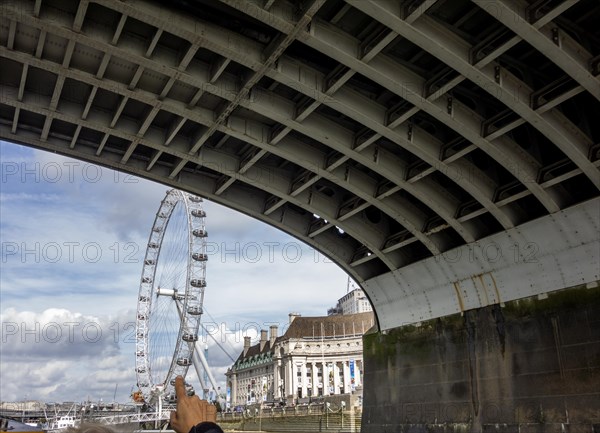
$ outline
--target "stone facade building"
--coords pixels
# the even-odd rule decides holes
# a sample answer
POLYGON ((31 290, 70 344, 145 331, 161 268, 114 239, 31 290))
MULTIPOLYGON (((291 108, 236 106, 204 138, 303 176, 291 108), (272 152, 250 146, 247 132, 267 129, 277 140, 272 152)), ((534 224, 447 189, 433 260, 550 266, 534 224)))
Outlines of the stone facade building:
POLYGON ((343 314, 353 314, 373 311, 371 304, 363 290, 359 288, 356 288, 349 292, 338 300, 335 307, 328 309, 328 315, 343 314))
POLYGON ((231 407, 262 402, 284 402, 291 404, 307 401, 311 398, 328 395, 346 394, 362 386, 363 367, 362 350, 362 335, 375 324, 373 312, 356 314, 313 317, 303 317, 297 314, 290 314, 289 326, 283 335, 277 337, 277 326, 271 326, 269 335, 263 330, 258 344, 252 345, 249 337, 245 337, 244 349, 234 364, 226 373, 228 390, 231 407))

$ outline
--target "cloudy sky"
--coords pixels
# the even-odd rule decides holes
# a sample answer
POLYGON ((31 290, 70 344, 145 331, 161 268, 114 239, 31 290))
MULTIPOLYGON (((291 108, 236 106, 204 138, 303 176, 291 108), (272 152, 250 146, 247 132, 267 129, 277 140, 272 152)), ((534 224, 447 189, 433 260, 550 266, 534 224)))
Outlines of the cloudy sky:
MULTIPOLYGON (((112 401, 117 383, 116 400, 126 403, 136 381, 134 370, 134 326, 140 277, 148 236, 158 207, 168 187, 79 161, 13 144, 0 142, 0 233, 1 237, 0 320, 2 325, 0 400, 82 401, 86 399, 112 401)), ((292 310, 306 315, 323 315, 346 291, 346 276, 337 266, 318 253, 285 234, 243 215, 206 201, 209 259, 204 307, 207 313, 203 318, 215 334, 230 356, 237 357, 243 343, 243 335, 255 336, 256 330, 277 322, 283 330, 292 310), (257 261, 257 244, 261 255, 257 261)), ((224 373, 231 362, 226 353, 208 337, 209 361, 216 379, 224 386, 224 373)))

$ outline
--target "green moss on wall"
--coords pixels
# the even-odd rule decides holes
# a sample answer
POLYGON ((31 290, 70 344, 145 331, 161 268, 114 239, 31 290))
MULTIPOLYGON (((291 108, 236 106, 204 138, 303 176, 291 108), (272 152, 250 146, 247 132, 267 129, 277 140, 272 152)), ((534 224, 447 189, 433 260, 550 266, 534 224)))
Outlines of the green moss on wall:
POLYGON ((373 357, 376 362, 380 363, 395 359, 397 354, 412 355, 422 358, 429 356, 437 347, 439 339, 456 338, 464 327, 464 318, 460 313, 426 321, 417 324, 410 324, 387 331, 374 333, 364 336, 363 340, 365 353, 373 357))
MULTIPOLYGON (((422 359, 426 358, 439 348, 441 342, 460 343, 464 337, 465 327, 465 317, 461 314, 455 314, 445 317, 424 321, 418 324, 410 324, 382 332, 376 332, 365 335, 363 339, 365 354, 379 364, 384 365, 388 362, 395 363, 397 355, 410 355, 422 359)), ((551 292, 544 299, 540 299, 536 296, 506 303, 501 310, 503 316, 508 319, 518 319, 524 317, 550 313, 572 309, 600 308, 600 287, 590 288, 582 286, 551 292)))
POLYGON ((555 312, 573 309, 600 307, 600 287, 590 288, 583 286, 577 287, 548 293, 547 299, 539 299, 538 296, 530 297, 506 303, 502 310, 505 317, 517 318, 542 314, 547 315, 555 312))

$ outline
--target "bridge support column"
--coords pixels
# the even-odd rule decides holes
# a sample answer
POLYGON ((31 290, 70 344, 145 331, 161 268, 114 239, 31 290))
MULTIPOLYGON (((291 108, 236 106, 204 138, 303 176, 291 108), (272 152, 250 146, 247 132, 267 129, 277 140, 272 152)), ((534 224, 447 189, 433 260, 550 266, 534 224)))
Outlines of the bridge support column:
POLYGON ((369 334, 364 337, 365 383, 362 433, 445 432, 600 432, 600 286, 595 282, 586 285, 560 290, 537 296, 484 307, 449 316, 369 334))

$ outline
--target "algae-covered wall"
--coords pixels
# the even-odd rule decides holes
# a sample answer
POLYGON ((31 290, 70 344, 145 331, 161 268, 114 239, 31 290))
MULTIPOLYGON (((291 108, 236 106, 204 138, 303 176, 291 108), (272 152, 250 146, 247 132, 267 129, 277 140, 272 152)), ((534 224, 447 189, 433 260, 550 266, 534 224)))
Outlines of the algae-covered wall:
POLYGON ((579 287, 552 292, 548 296, 529 298, 500 305, 495 305, 413 325, 396 328, 385 333, 377 332, 364 336, 365 377, 362 428, 363 433, 406 432, 569 432, 600 432, 600 289, 596 283, 593 287, 579 287))

